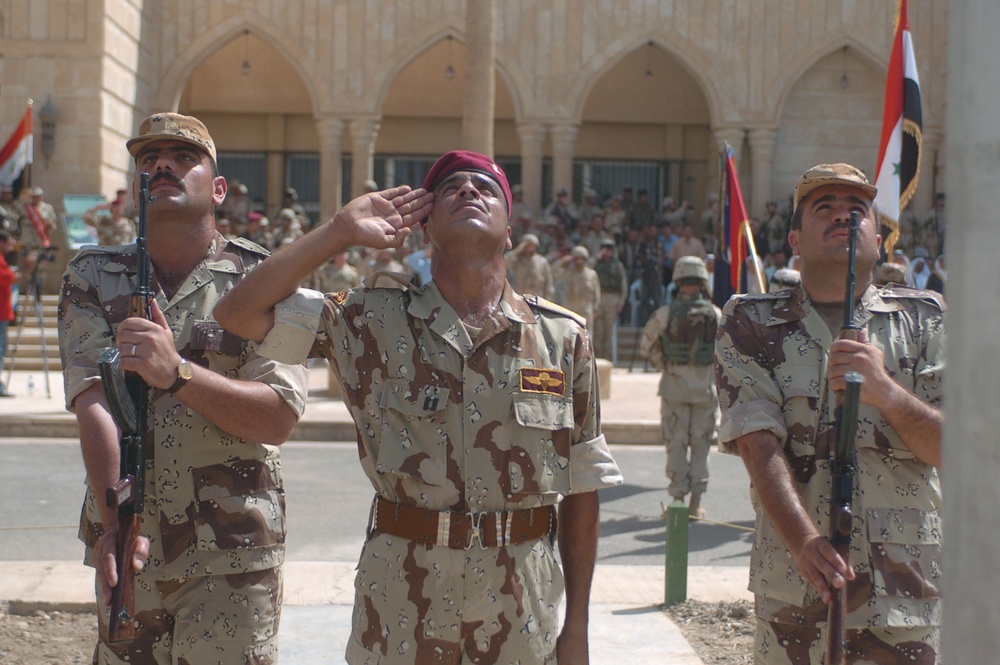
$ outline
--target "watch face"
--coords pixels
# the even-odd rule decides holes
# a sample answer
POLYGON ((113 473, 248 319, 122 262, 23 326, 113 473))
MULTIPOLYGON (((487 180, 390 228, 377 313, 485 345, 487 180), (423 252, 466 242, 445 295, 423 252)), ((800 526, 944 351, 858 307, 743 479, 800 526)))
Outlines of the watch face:
POLYGON ((185 360, 178 367, 178 373, 179 377, 185 380, 190 380, 193 376, 193 371, 190 362, 185 360))

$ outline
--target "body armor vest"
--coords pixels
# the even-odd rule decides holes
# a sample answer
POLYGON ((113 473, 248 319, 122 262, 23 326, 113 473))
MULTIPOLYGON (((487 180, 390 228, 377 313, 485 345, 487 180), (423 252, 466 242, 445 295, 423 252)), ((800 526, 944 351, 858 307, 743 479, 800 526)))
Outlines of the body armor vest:
POLYGON ((706 366, 712 364, 714 357, 714 344, 719 321, 718 316, 711 302, 703 298, 685 300, 677 298, 670 306, 668 326, 661 337, 664 364, 670 365, 689 365, 706 366))

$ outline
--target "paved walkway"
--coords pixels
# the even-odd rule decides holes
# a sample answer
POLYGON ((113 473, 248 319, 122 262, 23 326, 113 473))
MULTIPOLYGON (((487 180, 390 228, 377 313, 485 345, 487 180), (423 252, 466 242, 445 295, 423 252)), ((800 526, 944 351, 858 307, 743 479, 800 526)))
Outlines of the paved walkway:
MULTIPOLYGON (((640 565, 597 565, 592 596, 591 641, 593 664, 614 663, 627 655, 628 662, 638 665, 657 663, 697 664, 702 662, 670 619, 659 608, 664 590, 663 567, 640 565)), ((282 662, 297 665, 340 663, 350 630, 354 562, 323 562, 291 561, 286 564, 285 606, 281 628, 282 662)), ((77 563, 61 561, 5 562, 0 568, 0 610, 23 613, 38 609, 93 609, 93 578, 90 570, 77 563)), ((64 410, 61 374, 50 372, 51 397, 46 396, 43 372, 14 372, 9 388, 17 397, 0 399, 0 437, 76 437, 75 419, 64 410), (29 395, 29 377, 34 387, 29 395)), ((610 444, 657 444, 659 423, 658 374, 615 368, 610 374, 610 389, 603 387, 602 420, 610 444)), ((311 371, 310 396, 305 415, 293 438, 304 440, 354 440, 354 429, 343 403, 327 394, 327 369, 317 366, 311 371)), ((688 578, 688 597, 709 603, 750 597, 746 589, 746 570, 741 567, 691 567, 688 578)))

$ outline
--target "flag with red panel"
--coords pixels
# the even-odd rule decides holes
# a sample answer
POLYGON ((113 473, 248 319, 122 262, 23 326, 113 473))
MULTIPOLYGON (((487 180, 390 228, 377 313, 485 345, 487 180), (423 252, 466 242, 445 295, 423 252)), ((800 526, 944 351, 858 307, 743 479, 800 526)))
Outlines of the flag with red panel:
POLYGON ((750 251, 748 218, 736 171, 732 148, 727 144, 722 152, 720 165, 721 177, 720 208, 721 222, 719 226, 718 251, 716 255, 713 291, 713 301, 721 307, 734 294, 746 292, 746 282, 745 267, 750 251))
POLYGON ((0 151, 0 185, 10 187, 16 181, 28 164, 33 162, 32 106, 29 104, 20 122, 12 135, 0 151))

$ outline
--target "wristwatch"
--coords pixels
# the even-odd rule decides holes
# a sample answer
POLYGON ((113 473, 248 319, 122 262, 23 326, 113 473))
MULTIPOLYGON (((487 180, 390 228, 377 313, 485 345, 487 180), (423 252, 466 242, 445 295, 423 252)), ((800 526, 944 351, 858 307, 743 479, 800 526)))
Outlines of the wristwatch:
POLYGON ((167 389, 167 393, 173 394, 193 378, 193 370, 192 365, 188 359, 183 358, 177 368, 177 378, 171 386, 167 389))

